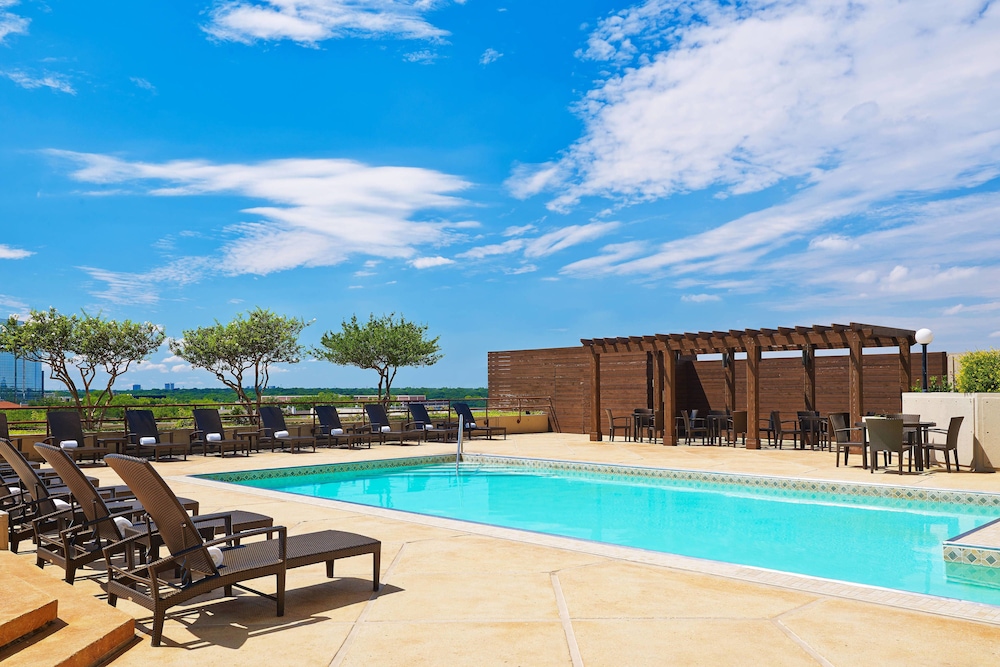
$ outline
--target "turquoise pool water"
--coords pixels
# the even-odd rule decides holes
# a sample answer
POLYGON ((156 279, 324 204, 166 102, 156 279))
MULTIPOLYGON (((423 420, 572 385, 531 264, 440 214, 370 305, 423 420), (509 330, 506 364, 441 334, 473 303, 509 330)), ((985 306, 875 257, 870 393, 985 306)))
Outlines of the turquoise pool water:
MULTIPOLYGON (((462 463, 461 473, 456 475, 455 465, 430 465, 286 476, 240 480, 241 485, 501 526, 903 590, 1000 605, 1000 589, 949 580, 942 555, 942 541, 996 519, 997 510, 969 505, 757 488, 588 472, 462 463)), ((206 477, 228 481, 234 476, 212 475, 206 477)))

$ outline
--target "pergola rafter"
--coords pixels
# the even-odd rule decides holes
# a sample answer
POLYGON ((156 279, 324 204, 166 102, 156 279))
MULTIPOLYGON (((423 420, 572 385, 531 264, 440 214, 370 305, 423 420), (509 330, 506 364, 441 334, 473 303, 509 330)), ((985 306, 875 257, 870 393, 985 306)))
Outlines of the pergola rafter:
POLYGON ((805 409, 814 410, 816 401, 815 358, 817 350, 845 349, 850 351, 850 409, 852 422, 860 420, 863 413, 863 349, 875 347, 898 347, 900 359, 900 386, 905 392, 911 384, 910 348, 915 344, 915 331, 862 323, 821 325, 701 332, 692 332, 609 338, 581 339, 581 343, 592 352, 592 389, 591 440, 602 439, 600 415, 600 356, 645 351, 654 361, 653 394, 658 428, 663 434, 664 444, 677 444, 675 415, 677 387, 676 367, 679 357, 703 354, 722 354, 725 369, 727 408, 734 410, 736 397, 734 356, 736 352, 747 353, 747 395, 748 419, 747 448, 759 448, 759 375, 762 352, 802 351, 805 370, 804 401, 805 409))

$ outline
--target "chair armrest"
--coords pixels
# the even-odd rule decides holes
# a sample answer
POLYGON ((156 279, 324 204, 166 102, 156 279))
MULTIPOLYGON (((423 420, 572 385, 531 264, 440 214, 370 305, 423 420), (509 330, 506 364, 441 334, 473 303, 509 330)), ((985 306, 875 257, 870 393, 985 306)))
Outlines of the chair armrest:
POLYGON ((205 432, 200 430, 193 430, 189 435, 189 440, 191 443, 203 441, 204 439, 205 432))

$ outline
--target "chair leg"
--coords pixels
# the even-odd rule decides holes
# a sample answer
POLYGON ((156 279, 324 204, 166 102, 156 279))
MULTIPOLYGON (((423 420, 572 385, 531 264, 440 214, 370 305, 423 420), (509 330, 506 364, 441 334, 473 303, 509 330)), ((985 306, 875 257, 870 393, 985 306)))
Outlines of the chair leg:
POLYGON ((284 569, 283 569, 277 573, 276 578, 277 617, 280 617, 284 615, 285 598, 285 581, 286 573, 284 569))
POLYGON ((154 615, 152 638, 151 644, 154 648, 160 646, 164 622, 165 610, 159 609, 154 612, 154 615))

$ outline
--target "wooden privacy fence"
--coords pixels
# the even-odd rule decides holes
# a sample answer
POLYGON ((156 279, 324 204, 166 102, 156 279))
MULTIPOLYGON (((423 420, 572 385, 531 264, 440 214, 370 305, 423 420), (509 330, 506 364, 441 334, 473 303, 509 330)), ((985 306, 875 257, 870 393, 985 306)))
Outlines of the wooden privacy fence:
MULTIPOLYGON (((585 340, 581 347, 489 352, 489 395, 549 395, 564 432, 589 433, 597 440, 608 427, 603 408, 610 408, 614 414, 631 413, 637 406, 658 410, 658 430, 665 435, 665 444, 675 443, 674 416, 678 410, 742 409, 751 407, 748 388, 756 384, 755 410, 751 410, 750 429, 756 431, 754 416, 766 417, 772 409, 792 414, 805 408, 827 413, 899 412, 902 408, 901 393, 910 389, 915 374, 911 372, 910 350, 912 331, 856 324, 806 327, 585 340), (665 354, 673 355, 673 403, 656 400, 665 395, 665 354), (749 353, 757 379, 748 378, 748 360, 735 355, 747 350, 741 335, 757 341, 756 350, 749 353), (862 354, 863 348, 897 347, 888 353, 862 354), (800 351, 795 357, 763 356, 770 351, 800 351), (816 350, 845 350, 842 356, 817 356, 816 350), (718 353, 726 360, 698 360, 696 355, 718 353), (595 356, 599 364, 595 401, 595 356)), ((946 375, 946 352, 928 354, 928 373, 933 376, 946 375)), ((750 447, 759 444, 748 437, 750 447)))

